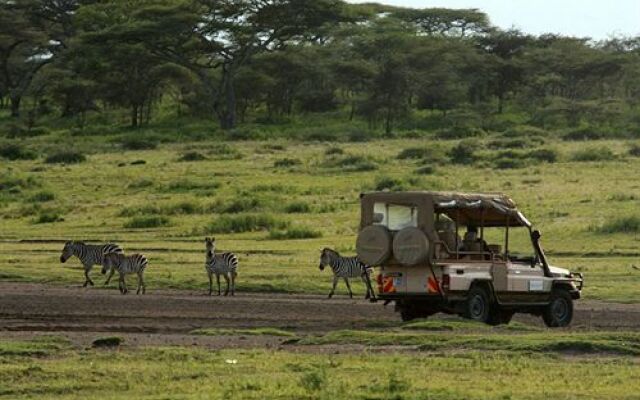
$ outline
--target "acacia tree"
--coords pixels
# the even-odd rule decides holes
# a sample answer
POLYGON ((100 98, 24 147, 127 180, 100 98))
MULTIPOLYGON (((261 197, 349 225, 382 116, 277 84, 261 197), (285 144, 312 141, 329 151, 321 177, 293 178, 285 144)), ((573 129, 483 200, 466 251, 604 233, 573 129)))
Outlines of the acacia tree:
POLYGON ((237 99, 234 85, 234 81, 241 67, 257 54, 282 48, 290 41, 317 40, 313 32, 327 23, 337 21, 341 19, 342 1, 335 0, 188 0, 177 4, 158 0, 153 5, 144 7, 134 15, 137 23, 122 27, 120 37, 131 40, 144 42, 153 53, 168 61, 184 66, 199 77, 209 96, 212 109, 223 129, 233 128, 236 124, 237 99), (219 74, 212 74, 211 70, 218 70, 219 74))

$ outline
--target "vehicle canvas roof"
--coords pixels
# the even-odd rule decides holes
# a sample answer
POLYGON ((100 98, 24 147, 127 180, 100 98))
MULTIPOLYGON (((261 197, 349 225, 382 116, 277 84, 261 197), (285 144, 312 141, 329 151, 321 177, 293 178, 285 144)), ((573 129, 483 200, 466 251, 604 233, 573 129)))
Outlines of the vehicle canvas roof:
POLYGON ((429 204, 433 205, 434 212, 444 214, 459 224, 490 227, 511 226, 523 226, 530 227, 531 223, 517 210, 516 203, 507 195, 500 193, 477 193, 455 192, 413 191, 403 192, 372 192, 360 194, 362 199, 368 201, 379 201, 389 203, 422 205, 429 204))

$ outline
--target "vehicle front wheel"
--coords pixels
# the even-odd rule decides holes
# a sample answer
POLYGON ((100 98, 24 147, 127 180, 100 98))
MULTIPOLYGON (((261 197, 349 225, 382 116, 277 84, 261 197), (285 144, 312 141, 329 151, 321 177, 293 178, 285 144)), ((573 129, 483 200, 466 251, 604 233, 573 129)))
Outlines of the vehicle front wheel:
POLYGON ((561 289, 557 289, 552 292, 549 304, 545 308, 542 316, 544 322, 547 327, 566 327, 571 323, 573 315, 573 301, 570 294, 565 290, 561 289))
POLYGON ((475 287, 470 290, 468 295, 464 314, 465 318, 485 323, 489 323, 491 319, 491 306, 489 296, 486 290, 480 287, 475 287))

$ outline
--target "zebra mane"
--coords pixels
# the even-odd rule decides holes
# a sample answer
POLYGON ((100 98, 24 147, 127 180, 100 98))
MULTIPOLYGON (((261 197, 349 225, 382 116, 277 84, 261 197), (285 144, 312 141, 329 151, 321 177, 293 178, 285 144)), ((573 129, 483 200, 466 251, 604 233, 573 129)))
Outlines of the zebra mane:
POLYGON ((340 257, 340 254, 336 251, 332 249, 328 248, 324 248, 322 251, 323 254, 328 253, 331 255, 333 255, 335 257, 340 257))

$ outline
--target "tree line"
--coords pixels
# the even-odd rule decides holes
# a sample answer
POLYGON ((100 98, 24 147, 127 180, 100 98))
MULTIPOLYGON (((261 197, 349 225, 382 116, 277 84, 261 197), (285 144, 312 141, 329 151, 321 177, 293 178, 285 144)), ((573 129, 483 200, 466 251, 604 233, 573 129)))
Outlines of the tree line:
POLYGON ((510 113, 537 127, 577 127, 587 123, 604 128, 638 131, 640 124, 640 37, 617 38, 601 41, 550 34, 535 36, 515 29, 503 30, 492 25, 487 15, 475 9, 408 9, 375 4, 350 4, 337 0, 20 0, 0 0, 0 106, 14 119, 33 124, 44 114, 75 120, 82 128, 91 115, 114 109, 126 111, 132 128, 150 123, 160 103, 171 104, 176 114, 215 120, 223 130, 248 122, 265 123, 294 115, 341 111, 345 119, 360 119, 387 132, 411 123, 419 125, 420 116, 436 115, 461 132, 480 126, 490 117, 510 113))

